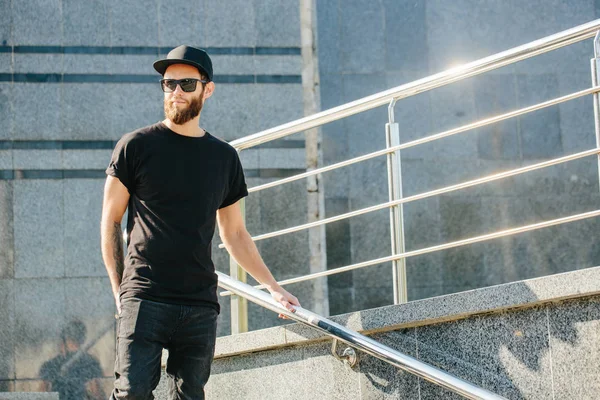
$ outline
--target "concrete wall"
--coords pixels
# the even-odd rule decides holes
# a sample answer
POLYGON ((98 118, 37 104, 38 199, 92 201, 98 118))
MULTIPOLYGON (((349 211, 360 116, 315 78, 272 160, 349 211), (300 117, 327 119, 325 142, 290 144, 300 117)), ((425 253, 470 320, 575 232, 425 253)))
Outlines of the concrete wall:
MULTIPOLYGON (((86 324, 88 343, 99 337, 88 352, 100 361, 106 392, 111 388, 114 360, 114 306, 100 253, 99 230, 104 174, 115 141, 128 131, 162 120, 162 95, 151 63, 179 43, 207 48, 214 61, 216 92, 202 111, 202 126, 214 135, 229 141, 303 116, 300 43, 299 6, 296 0, 242 1, 118 1, 106 0, 83 2, 66 0, 40 1, 0 0, 0 322, 0 391, 37 391, 40 385, 39 372, 41 365, 58 353, 60 330, 74 318, 86 324)), ((241 154, 250 187, 296 172, 305 166, 303 135, 297 135, 241 154)), ((280 197, 254 195, 248 202, 249 229, 256 235, 287 223, 306 222, 305 184, 301 181, 280 197)), ((290 248, 297 243, 306 244, 306 236, 299 234, 276 241, 277 248, 260 246, 266 261, 280 277, 290 276, 293 271, 279 272, 289 264, 307 267, 308 256, 290 248)), ((253 309, 252 328, 272 325, 277 318, 253 309)), ((229 270, 225 250, 216 249, 216 239, 213 252, 218 269, 229 270)), ((229 334, 228 299, 224 299, 219 334, 229 334)))
MULTIPOLYGON (((591 0, 511 1, 385 1, 317 1, 319 58, 322 108, 326 109, 472 61, 592 20, 600 16, 597 2, 591 0)), ((597 209, 600 204, 597 161, 591 157, 501 181, 410 203, 404 206, 406 247, 409 251, 518 226, 597 209)), ((408 196, 595 147, 592 100, 589 96, 558 106, 402 151, 403 195, 408 196)), ((590 60, 593 56, 592 39, 467 80, 397 102, 395 111, 402 143, 591 87, 590 60)), ((594 238, 599 226, 595 219, 407 259, 409 301, 417 299, 596 265, 600 262, 600 248, 594 238)), ((390 255, 389 213, 385 210, 327 226, 328 269, 390 255)), ((330 216, 388 201, 386 161, 382 157, 325 175, 326 215, 330 216)), ((386 106, 323 127, 323 148, 325 165, 385 148, 386 106)), ((387 264, 329 277, 331 315, 393 303, 391 264, 387 264)))
MULTIPOLYGON (((588 269, 417 301, 402 305, 385 307, 336 316, 333 320, 353 330, 360 331, 394 349, 510 399, 597 399, 600 393, 596 378, 600 370, 597 332, 600 325, 600 267, 588 269)), ((351 370, 331 355, 331 341, 309 327, 295 324, 290 326, 262 330, 235 337, 223 337, 218 340, 217 355, 207 393, 211 399, 231 399, 286 398, 293 399, 456 399, 463 398, 359 351, 359 364, 351 370)), ((345 346, 340 344, 337 351, 342 351, 345 346)))

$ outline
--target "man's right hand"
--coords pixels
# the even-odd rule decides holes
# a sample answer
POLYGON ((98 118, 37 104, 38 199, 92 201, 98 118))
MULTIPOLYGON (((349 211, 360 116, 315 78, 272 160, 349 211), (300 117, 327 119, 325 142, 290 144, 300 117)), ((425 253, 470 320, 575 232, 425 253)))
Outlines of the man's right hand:
POLYGON ((114 297, 115 297, 115 302, 117 310, 117 312, 116 316, 118 317, 121 313, 121 305, 120 300, 118 292, 114 297))

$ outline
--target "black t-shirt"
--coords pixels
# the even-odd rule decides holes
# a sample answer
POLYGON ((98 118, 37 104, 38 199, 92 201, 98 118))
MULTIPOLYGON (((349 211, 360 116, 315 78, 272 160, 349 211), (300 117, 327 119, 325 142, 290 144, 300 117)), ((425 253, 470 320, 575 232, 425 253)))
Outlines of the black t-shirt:
POLYGON ((59 355, 43 364, 40 370, 40 378, 51 383, 53 392, 58 392, 61 400, 83 400, 88 399, 86 387, 86 383, 93 379, 102 377, 102 373, 99 362, 92 356, 86 353, 79 355, 77 359, 67 368, 63 372, 62 368, 76 353, 68 353, 65 355, 59 355))
POLYGON ((215 231, 217 210, 233 204, 248 194, 243 171, 237 152, 232 146, 206 132, 203 137, 189 137, 178 134, 161 122, 124 135, 116 145, 106 173, 119 179, 130 192, 127 227, 127 253, 120 291, 120 298, 134 297, 175 304, 198 305, 213 305, 219 310, 217 295, 217 278, 211 256, 211 242, 215 231))

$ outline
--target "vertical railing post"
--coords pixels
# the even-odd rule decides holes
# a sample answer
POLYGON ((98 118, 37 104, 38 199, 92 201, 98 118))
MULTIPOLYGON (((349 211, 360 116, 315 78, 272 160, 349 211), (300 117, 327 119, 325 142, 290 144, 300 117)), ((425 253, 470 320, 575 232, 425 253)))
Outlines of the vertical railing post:
MULTIPOLYGON (((246 299, 240 296, 232 295, 230 300, 231 308, 230 312, 231 320, 231 334, 243 333, 248 331, 248 304, 246 299)), ((230 260, 229 264, 230 268, 230 277, 243 283, 247 283, 247 273, 236 261, 230 254, 230 260)), ((245 224, 246 221, 245 198, 240 200, 241 212, 245 224)))
MULTIPOLYGON (((592 80, 593 86, 598 86, 600 81, 600 30, 596 35, 594 41, 594 57, 591 61, 591 68, 592 80)), ((593 93, 594 115, 595 126, 596 142, 596 147, 599 148, 600 146, 600 93, 593 93)), ((599 181, 600 179, 600 154, 598 157, 598 161, 599 181)))
MULTIPOLYGON (((401 204, 390 208, 390 226, 392 254, 405 253, 404 228, 403 205, 401 204)), ((402 184, 401 161, 400 151, 388 154, 387 159, 389 200, 394 201, 402 198, 402 184)), ((408 300, 407 292, 406 263, 404 257, 403 259, 392 261, 393 273, 394 304, 406 303, 408 300)), ((398 124, 394 122, 394 108, 396 101, 395 99, 390 102, 388 109, 389 121, 386 125, 386 144, 387 148, 400 145, 400 136, 398 124)))

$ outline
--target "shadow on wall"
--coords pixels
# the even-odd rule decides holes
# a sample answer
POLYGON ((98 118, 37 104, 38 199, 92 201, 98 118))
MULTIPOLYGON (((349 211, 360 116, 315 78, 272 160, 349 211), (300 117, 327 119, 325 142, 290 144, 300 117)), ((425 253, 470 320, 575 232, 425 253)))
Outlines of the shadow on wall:
POLYGON ((44 363, 39 373, 42 383, 40 389, 44 392, 58 392, 61 399, 74 400, 79 399, 100 400, 106 398, 99 379, 103 377, 99 361, 86 350, 93 345, 98 338, 84 346, 87 330, 83 322, 74 319, 62 329, 59 342, 60 346, 58 355, 44 363))
MULTIPOLYGON (((93 349, 108 336, 114 336, 114 321, 102 327, 94 327, 93 336, 89 335, 85 324, 80 319, 74 319, 64 325, 55 339, 44 337, 41 344, 28 343, 34 348, 27 350, 28 354, 20 354, 27 359, 21 359, 17 352, 17 361, 23 366, 17 368, 17 378, 14 382, 8 381, 1 390, 11 392, 58 392, 61 400, 105 400, 112 384, 112 378, 105 378, 106 370, 112 370, 112 365, 102 365, 101 361, 92 353, 99 353, 93 349), (48 351, 41 349, 50 347, 55 340, 54 356, 48 359, 48 351), (18 372, 24 368, 27 363, 27 371, 18 372), (38 357, 34 356, 38 347, 38 357), (30 378, 23 378, 28 374, 30 378)), ((104 361, 109 358, 101 356, 104 361)))
POLYGON ((106 398, 100 379, 104 376, 99 361, 87 352, 105 333, 114 329, 112 324, 99 335, 86 344, 87 329, 82 321, 72 320, 62 329, 59 342, 59 351, 57 355, 43 364, 39 372, 39 376, 42 381, 39 391, 50 392, 58 392, 61 400, 77 400, 81 399, 92 400, 102 400, 106 398))

